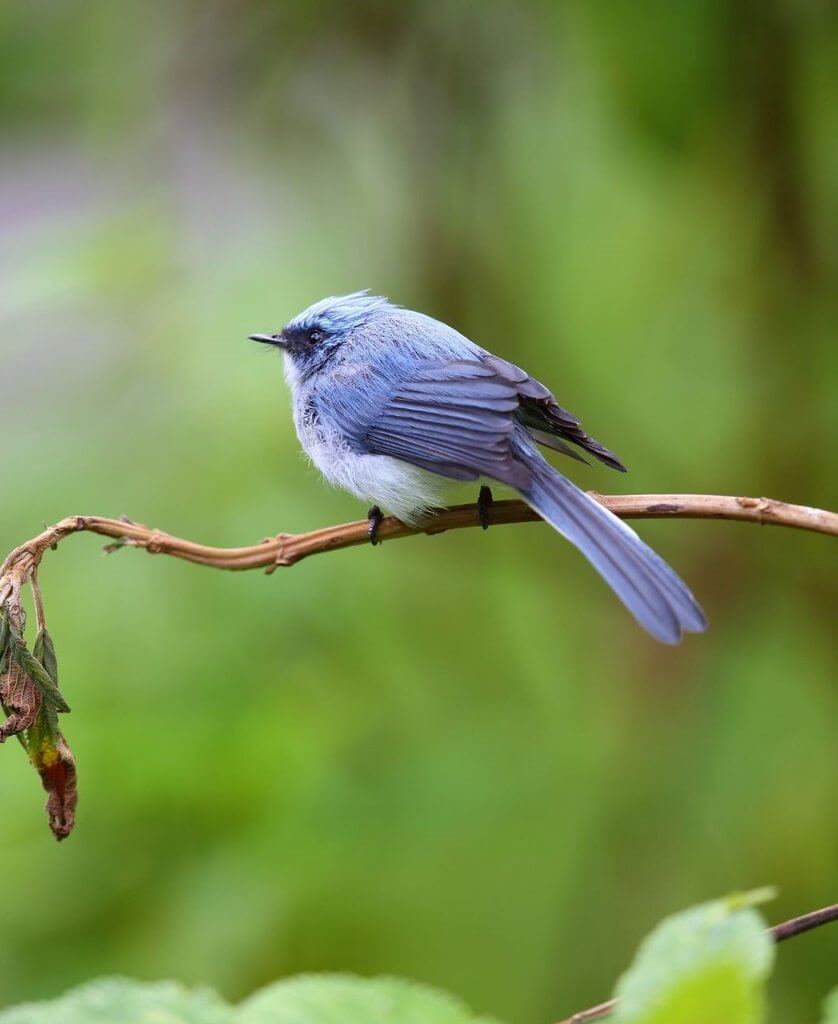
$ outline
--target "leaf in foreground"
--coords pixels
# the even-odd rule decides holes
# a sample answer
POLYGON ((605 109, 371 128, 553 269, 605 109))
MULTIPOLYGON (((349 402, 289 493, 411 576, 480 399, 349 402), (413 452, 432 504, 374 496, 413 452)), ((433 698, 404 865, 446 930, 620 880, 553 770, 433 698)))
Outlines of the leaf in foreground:
POLYGON ((104 978, 85 984, 52 1001, 22 1005, 0 1012, 0 1024, 222 1024, 234 1024, 234 1010, 210 990, 189 990, 175 982, 141 982, 120 978, 104 978))
POLYGON ((824 1002, 823 1011, 822 1024, 838 1024, 838 988, 835 987, 824 1002))
POLYGON ((614 1018, 615 1024, 706 1024, 718 1021, 727 1024, 759 1024, 764 1018, 764 984, 772 968, 775 950, 773 942, 753 904, 765 899, 765 890, 700 905, 663 920, 642 943, 631 966, 617 984, 616 995, 619 1001, 614 1018))
POLYGON ((362 978, 344 975, 308 975, 277 982, 256 993, 242 1003, 235 1017, 235 1024, 498 1024, 483 1017, 476 1017, 462 1002, 447 994, 422 985, 394 978, 362 978))
POLYGON ((278 982, 256 993, 235 1009, 210 990, 189 990, 174 982, 147 983, 121 978, 104 978, 82 986, 53 1001, 23 1005, 0 1012, 0 1024, 498 1024, 486 1018, 477 1018, 457 999, 422 985, 392 978, 365 979, 350 976, 309 975, 278 982))

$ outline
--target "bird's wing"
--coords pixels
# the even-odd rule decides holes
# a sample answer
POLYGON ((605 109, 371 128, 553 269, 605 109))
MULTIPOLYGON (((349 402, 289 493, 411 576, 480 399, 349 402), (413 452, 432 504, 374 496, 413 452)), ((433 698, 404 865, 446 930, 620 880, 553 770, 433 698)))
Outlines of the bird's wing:
POLYGON ((454 479, 473 480, 484 475, 519 488, 527 486, 531 476, 526 466, 517 460, 510 444, 521 399, 521 388, 487 362, 476 360, 434 360, 423 364, 394 386, 372 421, 360 431, 363 445, 370 453, 391 456, 454 479))
POLYGON ((514 364, 487 353, 477 360, 438 360, 426 362, 395 387, 374 422, 366 430, 364 440, 370 452, 393 456, 456 479, 473 479, 484 474, 519 487, 525 484, 526 471, 510 452, 509 440, 517 421, 527 428, 538 443, 585 462, 565 441, 570 441, 612 468, 626 471, 618 458, 584 431, 578 419, 558 405, 551 391, 514 364))
POLYGON ((610 467, 622 472, 627 471, 621 461, 609 450, 585 432, 578 418, 558 405, 554 396, 545 386, 527 374, 524 370, 494 355, 487 354, 483 361, 501 377, 517 387, 520 398, 520 407, 516 414, 517 419, 524 424, 538 443, 581 461, 586 461, 564 442, 568 440, 610 467))

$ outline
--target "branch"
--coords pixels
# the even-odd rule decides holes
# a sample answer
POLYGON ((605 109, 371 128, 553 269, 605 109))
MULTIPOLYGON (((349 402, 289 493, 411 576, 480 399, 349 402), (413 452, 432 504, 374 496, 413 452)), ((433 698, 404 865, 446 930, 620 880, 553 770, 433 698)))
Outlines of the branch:
MULTIPOLYGON (((778 943, 831 922, 838 920, 838 904, 834 904, 792 919, 767 929, 774 941, 778 943)), ((602 1019, 610 1015, 616 1009, 617 1002, 616 998, 581 1011, 562 1021, 558 1024, 589 1024, 589 1022, 602 1019)))
POLYGON ((769 930, 774 940, 778 943, 831 922, 838 920, 838 903, 789 920, 774 926, 769 930))
MULTIPOLYGON (((0 606, 8 600, 11 593, 30 579, 46 551, 73 533, 87 531, 115 539, 117 545, 109 545, 107 550, 125 546, 143 548, 151 554, 165 554, 198 564, 235 571, 265 568, 270 572, 280 566, 289 566, 311 555, 368 543, 368 522, 364 520, 298 534, 281 533, 249 547, 219 548, 198 544, 127 520, 90 516, 70 516, 11 552, 0 568, 0 606)), ((649 519, 654 518, 723 519, 789 527, 838 536, 838 513, 762 498, 681 494, 622 495, 606 496, 590 492, 594 498, 621 518, 649 519)), ((390 540, 421 534, 431 535, 451 530, 481 526, 477 505, 459 505, 435 513, 419 527, 409 526, 392 517, 383 518, 378 530, 378 540, 390 540)), ((489 509, 489 523, 493 526, 536 521, 541 518, 521 500, 496 501, 489 509)))
MULTIPOLYGON (((105 551, 134 547, 215 568, 238 571, 262 568, 270 573, 280 566, 290 566, 310 555, 368 543, 368 522, 364 520, 299 534, 280 534, 248 547, 216 548, 179 538, 131 521, 93 516, 70 516, 12 551, 0 567, 0 705, 8 717, 0 727, 0 743, 13 734, 21 740, 49 795, 47 808, 55 836, 63 838, 72 830, 76 798, 75 763, 57 724, 57 715, 69 709, 58 689, 54 646, 47 629, 37 573, 44 554, 71 534, 89 532, 112 538, 105 551), (30 652, 24 637, 25 618, 20 595, 27 583, 33 591, 38 635, 30 652)), ((693 518, 726 519, 785 526, 838 536, 838 514, 764 498, 668 494, 605 496, 591 493, 596 500, 622 518, 693 518)), ((382 519, 376 532, 380 541, 484 525, 477 505, 461 505, 433 513, 417 528, 391 518, 382 519)), ((488 508, 488 522, 493 526, 539 520, 539 516, 521 500, 495 502, 488 508)))

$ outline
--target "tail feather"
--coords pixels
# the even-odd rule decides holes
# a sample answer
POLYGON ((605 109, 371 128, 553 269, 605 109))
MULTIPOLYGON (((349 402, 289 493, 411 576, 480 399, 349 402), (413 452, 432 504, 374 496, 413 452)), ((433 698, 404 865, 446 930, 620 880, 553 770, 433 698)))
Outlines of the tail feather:
POLYGON ((527 446, 519 455, 531 472, 531 484, 521 492, 525 500, 560 533, 576 546, 599 572, 638 621, 649 633, 664 643, 673 644, 679 642, 683 632, 702 632, 708 627, 704 613, 687 587, 666 562, 642 541, 632 529, 567 479, 527 446))

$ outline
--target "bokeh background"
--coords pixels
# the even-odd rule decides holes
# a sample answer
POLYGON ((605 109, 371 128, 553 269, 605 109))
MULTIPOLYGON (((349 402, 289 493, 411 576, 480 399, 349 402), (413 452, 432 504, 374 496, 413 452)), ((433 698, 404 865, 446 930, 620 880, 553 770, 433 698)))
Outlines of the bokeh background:
MULTIPOLYGON (((375 2, 119 4, 89 0, 84 5, 37 2, 0 6, 0 254, 3 464, 0 539, 4 551, 70 512, 124 515, 220 546, 357 518, 366 510, 322 484, 297 453, 279 361, 244 339, 252 331, 274 329, 318 297, 366 287, 441 318, 543 378, 631 468, 628 478, 566 463, 579 483, 598 490, 762 494, 835 508, 838 293, 838 37, 834 5, 823 2, 375 2)), ((331 970, 400 974, 445 987, 513 1024, 543 1024, 605 997, 641 936, 665 913, 742 886, 779 885, 772 921, 834 901, 838 895, 836 561, 828 538, 726 523, 653 522, 640 528, 696 589, 713 628, 672 651, 652 643, 580 557, 540 525, 452 534, 336 553, 273 574, 228 575, 126 550, 104 559, 94 537, 73 538, 46 559, 41 577, 72 715, 64 723, 80 767, 78 831, 60 847, 49 838, 38 781, 15 743, 0 750, 0 1003, 45 996, 103 972, 211 984, 231 999, 294 971, 331 970)), ((783 947, 774 981, 775 1021, 808 1019, 837 974, 838 935, 823 931, 783 947)))

